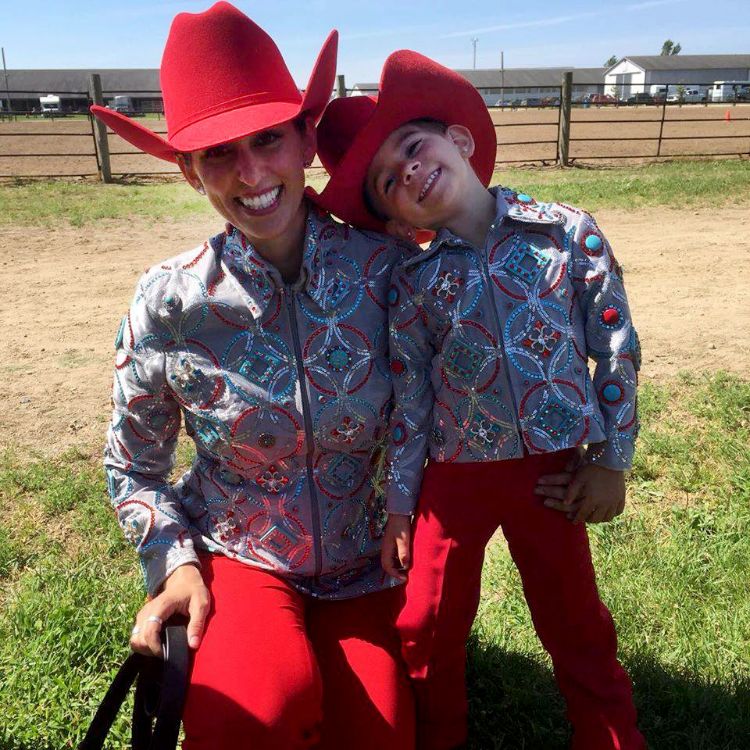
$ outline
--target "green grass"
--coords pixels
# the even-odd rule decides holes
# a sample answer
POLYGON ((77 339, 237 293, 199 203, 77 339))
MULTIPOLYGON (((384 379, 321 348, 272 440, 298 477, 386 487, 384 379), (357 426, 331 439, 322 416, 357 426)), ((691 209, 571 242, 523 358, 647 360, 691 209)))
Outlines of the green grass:
POLYGON ((527 193, 542 201, 560 201, 590 210, 605 208, 632 208, 642 206, 698 206, 704 204, 707 196, 724 204, 744 202, 750 199, 750 160, 745 159, 705 161, 679 161, 596 169, 589 168, 504 170, 494 173, 493 184, 502 184, 527 193))
MULTIPOLYGON (((719 160, 715 161, 689 161, 599 169, 519 169, 496 172, 493 181, 531 194, 540 200, 557 200, 592 210, 603 208, 629 208, 648 205, 677 207, 701 204, 709 194, 713 205, 750 201, 750 160, 719 160)), ((0 224, 45 225, 60 221, 81 227, 103 219, 121 219, 135 216, 150 219, 179 219, 212 215, 213 210, 205 199, 200 197, 183 182, 114 184, 108 185, 92 182, 49 181, 45 180, 0 184, 0 224)), ((310 175, 308 183, 320 191, 327 179, 317 171, 310 175)))
MULTIPOLYGON (((589 527, 601 591, 618 624, 622 659, 633 676, 642 727, 651 747, 660 750, 745 750, 750 730, 750 601, 747 592, 747 571, 750 549, 750 381, 718 373, 712 377, 686 375, 662 385, 645 385, 641 392, 642 431, 625 515, 611 524, 589 527)), ((84 450, 70 452, 53 461, 21 457, 9 450, 0 456, 0 500, 5 510, 0 531, 0 747, 4 750, 54 750, 75 747, 115 668, 124 656, 131 619, 143 598, 134 554, 123 541, 105 495, 102 472, 84 450)), ((557 750, 567 747, 569 732, 548 661, 533 631, 516 572, 502 543, 490 549, 484 575, 484 592, 470 647, 471 748, 482 750, 495 748, 557 750)), ((112 747, 126 748, 126 723, 120 720, 112 747)), ((190 460, 190 448, 183 442, 178 453, 182 467, 190 460)))

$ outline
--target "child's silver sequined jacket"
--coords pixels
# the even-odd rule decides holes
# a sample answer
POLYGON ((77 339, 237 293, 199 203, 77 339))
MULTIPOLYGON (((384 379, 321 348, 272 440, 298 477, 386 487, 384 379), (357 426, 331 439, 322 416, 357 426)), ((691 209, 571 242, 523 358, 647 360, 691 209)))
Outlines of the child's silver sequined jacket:
POLYGON ((119 335, 114 385, 114 412, 105 457, 110 494, 123 530, 140 553, 148 590, 153 594, 176 566, 197 561, 196 548, 212 550, 284 576, 301 591, 323 598, 345 598, 394 585, 381 571, 379 552, 384 512, 371 481, 392 399, 387 354, 387 288, 400 249, 392 240, 347 228, 310 208, 301 277, 294 285, 285 285, 276 269, 261 258, 237 230, 216 236, 202 246, 152 268, 142 278, 119 335), (198 450, 192 467, 175 486, 168 483, 181 417, 198 450))
POLYGON ((395 270, 389 294, 391 364, 395 397, 388 452, 387 510, 407 514, 413 512, 418 495, 425 458, 442 462, 493 461, 520 457, 527 453, 550 452, 587 443, 589 461, 614 469, 630 468, 637 429, 636 391, 639 350, 618 265, 608 243, 589 214, 562 204, 540 204, 528 195, 493 188, 498 210, 484 247, 475 248, 443 229, 425 252, 404 259, 395 270), (593 382, 586 363, 590 357, 596 364, 593 382))

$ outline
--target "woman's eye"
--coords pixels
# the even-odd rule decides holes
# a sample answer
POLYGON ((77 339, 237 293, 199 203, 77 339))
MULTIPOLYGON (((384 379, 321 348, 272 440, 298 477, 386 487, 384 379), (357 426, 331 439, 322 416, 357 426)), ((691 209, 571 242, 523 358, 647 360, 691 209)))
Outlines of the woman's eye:
POLYGON ((205 150, 204 154, 204 158, 211 160, 219 159, 228 155, 231 149, 229 145, 223 144, 205 150))
POLYGON ((421 139, 417 139, 409 144, 407 148, 407 156, 411 157, 415 155, 418 150, 421 143, 421 139))
POLYGON ((266 146, 276 142, 281 137, 280 134, 275 131, 265 131, 260 133, 255 137, 254 142, 254 146, 266 146))

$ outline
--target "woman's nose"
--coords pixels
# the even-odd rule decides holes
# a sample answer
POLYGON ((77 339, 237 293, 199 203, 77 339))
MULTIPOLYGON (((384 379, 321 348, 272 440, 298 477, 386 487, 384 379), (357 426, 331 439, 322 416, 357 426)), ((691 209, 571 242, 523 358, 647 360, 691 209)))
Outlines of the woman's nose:
POLYGON ((238 146, 237 157, 237 168, 239 179, 246 184, 250 186, 258 185, 262 177, 262 165, 250 148, 248 143, 243 142, 238 146))

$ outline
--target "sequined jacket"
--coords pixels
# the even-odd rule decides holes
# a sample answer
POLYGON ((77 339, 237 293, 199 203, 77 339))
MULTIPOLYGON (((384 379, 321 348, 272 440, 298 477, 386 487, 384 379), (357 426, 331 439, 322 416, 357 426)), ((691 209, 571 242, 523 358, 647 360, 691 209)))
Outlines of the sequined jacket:
POLYGON ((607 242, 591 215, 563 204, 541 204, 529 196, 504 189, 492 189, 498 210, 483 247, 473 247, 444 229, 424 252, 404 259, 396 268, 389 292, 391 365, 395 396, 388 451, 387 510, 398 513, 412 513, 418 495, 425 458, 442 462, 492 461, 521 457, 525 453, 549 452, 588 443, 588 460, 616 470, 630 467, 637 429, 636 390, 639 350, 618 265, 607 242), (596 362, 593 382, 586 363, 590 357, 596 362))
POLYGON ((384 511, 370 481, 392 401, 387 354, 387 288, 400 249, 392 240, 347 228, 311 208, 308 216, 301 278, 293 285, 285 285, 276 269, 261 258, 238 230, 214 237, 202 246, 151 268, 142 278, 118 336, 114 388, 114 411, 105 454, 110 496, 124 532, 139 551, 148 590, 153 594, 176 566, 197 561, 196 549, 211 550, 284 576, 302 591, 321 598, 345 598, 394 585, 380 567, 379 550, 384 511), (198 451, 191 469, 173 486, 168 480, 182 417, 198 451))

